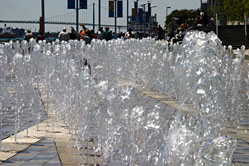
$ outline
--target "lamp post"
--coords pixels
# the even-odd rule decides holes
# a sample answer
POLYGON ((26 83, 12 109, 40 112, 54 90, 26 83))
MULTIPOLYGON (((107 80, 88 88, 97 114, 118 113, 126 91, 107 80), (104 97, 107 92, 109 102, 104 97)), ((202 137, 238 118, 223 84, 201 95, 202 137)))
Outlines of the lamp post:
POLYGON ((76 30, 78 33, 79 29, 79 2, 80 1, 76 0, 76 30))
POLYGON ((166 8, 166 15, 165 26, 166 24, 168 13, 168 9, 172 8, 169 6, 167 7, 166 8))
POLYGON ((129 15, 129 0, 127 0, 127 30, 128 32, 128 27, 129 19, 128 21, 129 15))
POLYGON ((117 0, 114 0, 114 12, 115 26, 115 35, 117 32, 117 0))
POLYGON ((158 6, 151 6, 151 9, 156 7, 158 6))
POLYGON ((95 32, 95 3, 93 3, 93 32, 95 32))
POLYGON ((99 14, 98 12, 99 16, 98 15, 99 19, 99 21, 98 19, 99 23, 99 30, 101 26, 101 0, 98 1, 99 9, 99 14))
POLYGON ((44 0, 41 0, 41 4, 42 18, 42 23, 40 31, 41 31, 43 36, 45 37, 45 7, 44 0))

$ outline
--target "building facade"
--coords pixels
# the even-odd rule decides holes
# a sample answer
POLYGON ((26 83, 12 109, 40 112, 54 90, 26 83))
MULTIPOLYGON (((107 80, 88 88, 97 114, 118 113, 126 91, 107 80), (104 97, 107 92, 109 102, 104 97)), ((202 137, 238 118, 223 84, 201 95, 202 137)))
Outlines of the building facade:
POLYGON ((143 7, 144 8, 138 8, 136 2, 134 4, 134 8, 132 8, 132 15, 128 17, 128 29, 131 29, 136 32, 143 35, 144 36, 151 36, 156 35, 157 31, 158 22, 157 21, 157 17, 156 13, 153 17, 151 14, 151 3, 144 4, 143 7), (147 6, 147 11, 146 8, 146 4, 147 6))

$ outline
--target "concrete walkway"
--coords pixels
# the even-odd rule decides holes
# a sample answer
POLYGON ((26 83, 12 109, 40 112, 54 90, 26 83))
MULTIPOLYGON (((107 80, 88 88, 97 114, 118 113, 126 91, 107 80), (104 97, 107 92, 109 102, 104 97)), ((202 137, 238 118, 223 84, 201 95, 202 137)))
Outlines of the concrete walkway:
POLYGON ((24 166, 22 165, 29 166, 39 165, 44 166, 61 166, 61 163, 59 158, 57 152, 54 140, 53 138, 44 138, 34 144, 30 146, 26 149, 20 152, 16 155, 10 158, 1 164, 4 166, 24 166))
MULTIPOLYGON (((33 108, 22 108, 25 110, 20 112, 18 115, 20 120, 18 129, 16 129, 15 122, 17 114, 17 110, 11 107, 11 105, 2 110, 2 122, 1 126, 2 138, 4 139, 10 136, 15 134, 15 130, 21 131, 34 125, 41 121, 46 119, 46 114, 43 106, 37 89, 34 89, 34 95, 33 95, 35 103, 33 104, 33 108), (38 119, 37 120, 38 114, 40 118, 38 119), (26 110, 29 109, 31 110, 26 110)), ((12 102, 11 97, 9 97, 10 99, 9 103, 15 103, 15 101, 13 101, 12 102)))
MULTIPOLYGON (((23 156, 24 151, 29 151, 28 148, 36 145, 40 140, 42 144, 44 141, 42 141, 45 137, 45 141, 50 140, 51 145, 54 140, 56 148, 58 155, 58 160, 61 162, 55 162, 60 164, 64 166, 78 166, 81 162, 81 157, 78 153, 76 147, 74 147, 74 142, 69 133, 64 123, 58 120, 55 121, 52 102, 48 104, 51 111, 47 114, 48 119, 44 120, 37 125, 34 125, 28 128, 28 138, 26 135, 26 130, 23 130, 18 133, 18 144, 15 144, 13 137, 9 137, 3 140, 3 150, 0 154, 0 166, 4 165, 7 161, 11 161, 15 160, 16 156, 23 156)), ((46 96, 44 92, 44 87, 40 83, 39 88, 43 102, 43 103, 47 103, 46 96)), ((37 151, 44 151, 44 146, 36 146, 37 151)), ((28 165, 30 161, 28 157, 26 157, 27 160, 21 165, 28 165)), ((41 166, 43 161, 41 163, 37 163, 36 166, 41 166)), ((36 158, 39 158, 39 154, 37 154, 36 158)), ((51 146, 46 146, 49 148, 51 146)), ((56 152, 53 150, 54 154, 56 152)), ((46 111, 46 106, 45 109, 46 111)))

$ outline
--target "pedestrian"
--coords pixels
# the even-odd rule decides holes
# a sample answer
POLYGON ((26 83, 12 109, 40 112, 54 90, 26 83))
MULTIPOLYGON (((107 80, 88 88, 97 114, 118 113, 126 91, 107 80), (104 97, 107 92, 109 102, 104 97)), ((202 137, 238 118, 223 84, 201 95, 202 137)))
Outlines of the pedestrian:
POLYGON ((40 40, 45 40, 45 35, 42 35, 44 34, 40 31, 37 37, 37 42, 40 40))
POLYGON ((59 34, 58 37, 60 41, 68 41, 70 37, 68 33, 66 32, 66 28, 65 26, 59 34))
POLYGON ((157 29, 158 36, 158 40, 162 40, 163 38, 163 28, 159 25, 157 29))
POLYGON ((85 36, 85 33, 87 29, 85 26, 86 25, 81 24, 80 27, 81 25, 82 29, 80 32, 81 35, 84 36, 85 36))
POLYGON ((97 39, 102 40, 103 38, 103 27, 100 27, 97 34, 97 39))
POLYGON ((209 19, 208 26, 214 26, 214 18, 213 17, 209 19))
POLYGON ((84 35, 82 35, 88 37, 92 39, 94 37, 92 33, 92 31, 91 31, 87 28, 86 27, 84 35))
POLYGON ((94 30, 89 31, 91 32, 92 36, 92 38, 97 39, 97 36, 95 32, 94 34, 94 30))
POLYGON ((77 37, 73 32, 72 26, 71 28, 71 33, 69 34, 70 40, 74 40, 79 39, 77 37))
POLYGON ((120 32, 118 36, 118 38, 123 38, 124 37, 124 33, 122 32, 120 32))
MULTIPOLYGON (((74 33, 77 37, 78 38, 79 38, 85 41, 86 44, 90 44, 92 40, 92 38, 88 36, 90 36, 91 35, 87 36, 84 36, 79 33, 80 32, 75 31, 73 27, 71 27, 72 33, 74 33)), ((86 34, 87 34, 87 33, 86 32, 86 34)), ((84 33, 84 35, 85 35, 85 34, 84 33)))
POLYGON ((112 39, 117 39, 116 34, 116 33, 111 31, 112 35, 112 39))
POLYGON ((133 38, 134 34, 133 35, 132 29, 129 28, 127 32, 126 32, 124 36, 126 40, 127 39, 133 38))
POLYGON ((91 75, 91 67, 86 58, 83 58, 83 67, 86 72, 90 77, 91 75))
POLYGON ((112 32, 110 31, 108 26, 104 28, 106 29, 105 30, 103 34, 103 40, 104 38, 107 42, 108 41, 112 39, 112 32))
POLYGON ((24 37, 24 40, 27 40, 29 42, 32 37, 33 39, 33 35, 31 31, 32 30, 27 29, 27 32, 24 37))

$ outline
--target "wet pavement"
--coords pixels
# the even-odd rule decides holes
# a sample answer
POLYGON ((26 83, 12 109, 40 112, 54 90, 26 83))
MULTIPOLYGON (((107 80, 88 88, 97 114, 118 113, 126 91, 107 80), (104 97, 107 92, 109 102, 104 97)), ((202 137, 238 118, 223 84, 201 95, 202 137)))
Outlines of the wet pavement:
POLYGON ((60 160, 58 156, 56 146, 54 140, 51 138, 45 138, 32 145, 26 149, 22 151, 16 155, 10 158, 6 161, 1 164, 0 165, 3 166, 61 166, 60 160))
MULTIPOLYGON (((10 136, 15 134, 15 132, 18 132, 23 130, 36 124, 45 119, 46 119, 46 113, 37 89, 34 89, 34 93, 33 97, 34 103, 31 108, 23 108, 18 111, 17 110, 17 109, 12 108, 15 106, 9 106, 2 110, 2 123, 1 130, 2 138, 4 139, 10 136), (20 121, 17 120, 20 119, 20 121), (24 110, 27 109, 29 110, 24 110)), ((16 102, 12 100, 14 99, 10 99, 9 103, 14 103, 16 102)))

